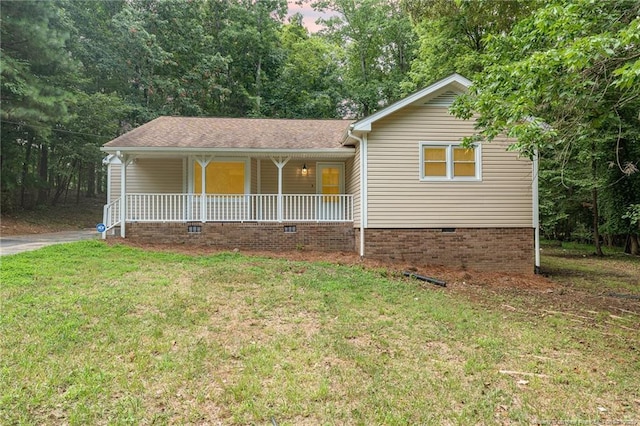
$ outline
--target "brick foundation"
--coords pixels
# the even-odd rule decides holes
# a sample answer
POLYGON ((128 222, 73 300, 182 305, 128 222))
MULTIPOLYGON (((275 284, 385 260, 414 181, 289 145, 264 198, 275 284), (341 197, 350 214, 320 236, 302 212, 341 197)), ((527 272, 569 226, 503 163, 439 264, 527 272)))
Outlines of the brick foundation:
POLYGON ((141 242, 155 243, 207 245, 224 249, 232 249, 278 251, 304 250, 321 251, 338 251, 351 252, 355 251, 354 240, 354 229, 352 223, 210 223, 190 222, 188 223, 127 223, 126 230, 126 237, 141 242), (189 232, 189 226, 200 227, 200 232, 189 232), (295 227, 295 232, 285 232, 285 227, 295 227))
POLYGON ((467 268, 488 271, 497 271, 530 274, 534 272, 534 230, 530 228, 459 228, 447 230, 452 232, 445 232, 441 229, 365 229, 365 257, 379 259, 447 266, 457 268, 467 268))
MULTIPOLYGON (((479 270, 531 274, 534 267, 534 230, 530 228, 459 228, 445 232, 441 229, 369 229, 365 230, 365 258, 398 261, 429 265, 441 265, 456 268, 466 268, 479 270)), ((331 252, 359 252, 360 230, 349 223, 189 223, 127 223, 127 238, 142 242, 154 243, 206 245, 224 249, 279 251, 305 250, 331 252), (189 225, 201 227, 199 232, 188 232, 189 225), (295 226, 295 232, 285 232, 285 227, 295 226)))

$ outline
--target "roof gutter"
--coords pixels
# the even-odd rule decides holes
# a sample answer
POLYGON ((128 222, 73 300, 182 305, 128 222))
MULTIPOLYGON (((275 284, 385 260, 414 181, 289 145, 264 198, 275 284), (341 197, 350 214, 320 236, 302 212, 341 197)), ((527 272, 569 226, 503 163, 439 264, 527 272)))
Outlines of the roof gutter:
POLYGON ((155 147, 101 147, 100 151, 110 154, 114 154, 119 151, 125 153, 142 155, 141 154, 175 155, 184 154, 194 155, 203 154, 210 154, 214 153, 219 154, 260 157, 268 158, 277 155, 284 155, 301 158, 309 158, 321 156, 327 156, 337 158, 350 158, 354 156, 355 149, 350 147, 311 149, 306 150, 294 149, 254 149, 232 148, 217 148, 165 147, 161 148, 155 147))

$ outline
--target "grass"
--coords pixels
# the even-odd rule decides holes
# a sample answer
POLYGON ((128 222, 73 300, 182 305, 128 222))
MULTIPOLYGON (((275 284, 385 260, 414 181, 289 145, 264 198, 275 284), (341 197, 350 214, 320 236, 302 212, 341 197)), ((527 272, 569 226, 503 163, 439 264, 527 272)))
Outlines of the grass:
POLYGON ((204 256, 149 251, 90 241, 47 247, 40 250, 1 258, 1 291, 0 424, 186 424, 489 424, 530 423, 560 420, 599 422, 640 420, 640 359, 637 330, 639 314, 619 312, 616 321, 609 321, 609 313, 601 312, 600 328, 574 321, 570 315, 530 313, 527 297, 486 293, 489 303, 477 303, 465 295, 402 278, 392 271, 318 262, 297 262, 227 253, 204 256))
POLYGON ((548 274, 556 281, 571 288, 583 290, 601 294, 612 292, 616 293, 640 295, 640 258, 626 254, 619 248, 603 247, 604 257, 598 257, 594 255, 594 250, 592 245, 573 243, 552 244, 550 241, 542 245, 543 263, 544 272, 548 274))

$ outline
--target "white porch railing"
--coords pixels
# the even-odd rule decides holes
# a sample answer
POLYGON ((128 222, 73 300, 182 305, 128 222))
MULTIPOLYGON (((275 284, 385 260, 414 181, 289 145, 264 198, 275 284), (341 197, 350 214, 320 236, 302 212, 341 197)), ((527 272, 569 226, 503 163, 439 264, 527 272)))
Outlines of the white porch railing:
POLYGON ((105 225, 105 232, 120 224, 121 220, 121 206, 120 197, 110 203, 105 205, 103 209, 103 222, 105 225))
MULTIPOLYGON (((353 196, 344 194, 336 195, 319 195, 315 194, 295 195, 259 194, 229 195, 173 194, 127 194, 126 220, 137 222, 187 222, 191 221, 210 222, 279 222, 283 221, 304 222, 344 222, 353 221, 353 196)), ((115 218, 119 220, 120 203, 117 204, 117 213, 115 218)), ((105 225, 107 221, 107 205, 105 209, 105 225)))

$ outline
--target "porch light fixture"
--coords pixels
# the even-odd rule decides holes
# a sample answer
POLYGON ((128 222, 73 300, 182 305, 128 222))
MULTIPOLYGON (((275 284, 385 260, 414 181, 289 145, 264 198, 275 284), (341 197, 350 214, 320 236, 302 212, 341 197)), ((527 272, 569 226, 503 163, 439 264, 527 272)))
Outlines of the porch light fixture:
POLYGON ((304 177, 305 176, 308 174, 308 170, 306 164, 307 163, 305 163, 302 168, 301 173, 304 177))

